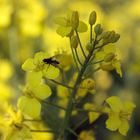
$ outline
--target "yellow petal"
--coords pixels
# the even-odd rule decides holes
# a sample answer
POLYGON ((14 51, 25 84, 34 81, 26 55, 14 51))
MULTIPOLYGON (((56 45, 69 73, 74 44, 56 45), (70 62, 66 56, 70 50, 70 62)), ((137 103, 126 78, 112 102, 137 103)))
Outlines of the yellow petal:
POLYGON ((121 123, 120 128, 119 126, 119 131, 121 134, 126 136, 129 129, 129 124, 127 120, 123 120, 121 123))
POLYGON ((125 102, 124 105, 124 110, 131 114, 133 110, 136 106, 134 103, 130 102, 125 102))
POLYGON ((103 60, 105 56, 105 53, 102 51, 98 52, 97 51, 96 55, 95 55, 97 60, 103 60))
POLYGON ((44 78, 45 77, 49 79, 54 79, 58 77, 59 75, 59 71, 60 73, 59 69, 54 66, 50 65, 46 65, 43 71, 44 78))
POLYGON ((109 117, 106 122, 106 128, 108 128, 108 129, 113 131, 117 130, 120 126, 121 122, 119 116, 119 114, 115 113, 111 113, 110 112, 109 117))
POLYGON ((28 84, 33 87, 34 87, 41 83, 42 76, 42 72, 41 71, 37 72, 33 71, 32 72, 28 72, 27 74, 27 78, 26 76, 28 84))
POLYGON ((34 57, 34 64, 40 64, 44 58, 47 58, 49 56, 44 52, 37 52, 34 57))
POLYGON ((97 119, 98 119, 98 118, 100 114, 96 112, 89 112, 88 114, 89 118, 89 122, 92 123, 97 119))
POLYGON ((116 47, 114 45, 110 44, 104 47, 104 51, 106 54, 112 52, 116 52, 116 47))
POLYGON ((37 100, 33 98, 29 98, 25 96, 23 96, 19 98, 18 101, 17 105, 19 109, 20 109, 23 114, 29 116, 33 118, 38 118, 40 114, 41 108, 41 104, 37 100))
POLYGON ((89 103, 86 103, 84 106, 85 111, 86 110, 91 109, 93 108, 93 104, 89 103))
POLYGON ((34 59, 30 58, 28 59, 23 63, 22 68, 22 69, 26 71, 30 71, 34 69, 35 67, 34 62, 33 64, 33 60, 34 59))
POLYGON ((110 106, 113 112, 120 112, 123 107, 123 105, 119 97, 115 96, 111 96, 113 97, 109 97, 106 101, 110 106))
POLYGON ((40 84, 34 88, 32 88, 33 92, 34 92, 35 96, 36 97, 40 99, 44 99, 49 97, 51 94, 51 90, 49 86, 44 84, 40 84))
POLYGON ((121 78, 122 76, 122 74, 121 65, 119 61, 117 61, 113 63, 114 67, 115 67, 116 71, 120 76, 121 78))

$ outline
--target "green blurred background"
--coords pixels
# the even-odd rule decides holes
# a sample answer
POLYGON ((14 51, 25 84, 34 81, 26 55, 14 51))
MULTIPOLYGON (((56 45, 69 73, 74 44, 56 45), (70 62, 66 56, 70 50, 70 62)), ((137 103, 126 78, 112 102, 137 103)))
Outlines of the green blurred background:
MULTIPOLYGON (((40 51, 46 51, 53 55, 55 51, 64 50, 69 52, 69 42, 67 38, 61 38, 56 32, 56 26, 54 22, 54 18, 58 16, 65 16, 67 11, 70 9, 79 11, 80 17, 86 22, 88 22, 88 17, 91 11, 94 10, 97 12, 97 23, 102 23, 104 30, 114 30, 122 35, 118 43, 116 44, 118 48, 120 57, 122 61, 123 78, 120 78, 114 71, 109 73, 103 73, 97 74, 97 82, 98 94, 94 97, 95 102, 99 103, 103 100, 110 95, 116 95, 120 96, 123 100, 130 100, 134 101, 137 106, 133 115, 133 119, 131 122, 131 128, 127 137, 122 136, 116 132, 111 132, 105 129, 104 123, 99 123, 99 126, 97 126, 97 133, 95 130, 95 135, 97 139, 101 140, 123 140, 127 139, 132 140, 139 140, 140 138, 140 92, 140 23, 140 0, 70 0, 4 0, 0 0, 0 118, 2 113, 3 113, 7 106, 7 101, 15 105, 17 97, 21 95, 20 87, 24 82, 24 73, 21 69, 21 65, 28 57, 32 57, 35 52, 40 51)), ((82 42, 85 46, 89 34, 82 34, 82 42)))

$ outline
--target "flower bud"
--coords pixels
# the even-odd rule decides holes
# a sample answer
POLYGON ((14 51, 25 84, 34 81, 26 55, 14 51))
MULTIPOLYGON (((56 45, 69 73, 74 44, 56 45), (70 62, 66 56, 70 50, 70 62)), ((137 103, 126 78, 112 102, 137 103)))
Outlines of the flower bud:
POLYGON ((71 22, 72 27, 75 31, 78 27, 79 25, 79 15, 77 11, 73 11, 72 13, 71 22))
POLYGON ((101 24, 97 24, 94 29, 94 30, 97 35, 100 35, 103 31, 102 27, 101 29, 101 24))
POLYGON ((101 36, 102 39, 107 39, 109 37, 110 33, 110 31, 106 31, 108 32, 103 32, 103 34, 101 36))
POLYGON ((114 65, 113 67, 112 63, 107 62, 103 62, 102 64, 101 62, 100 69, 101 69, 105 71, 110 71, 114 69, 114 65))
POLYGON ((89 19, 89 23, 91 26, 95 24, 96 20, 96 12, 94 11, 93 10, 90 14, 89 19))
POLYGON ((118 41, 120 37, 120 35, 119 34, 115 34, 114 38, 112 39, 111 43, 114 43, 118 41))
POLYGON ((89 78, 85 79, 82 83, 82 87, 87 89, 90 90, 91 90, 95 88, 95 81, 93 79, 89 78))
POLYGON ((109 42, 113 42, 112 41, 115 36, 115 31, 111 31, 109 35, 108 40, 109 42))
POLYGON ((104 57, 104 61, 107 62, 108 62, 114 59, 115 58, 115 54, 113 53, 109 53, 104 57))
POLYGON ((76 49, 78 46, 78 40, 77 36, 72 36, 71 39, 71 44, 72 48, 76 49))

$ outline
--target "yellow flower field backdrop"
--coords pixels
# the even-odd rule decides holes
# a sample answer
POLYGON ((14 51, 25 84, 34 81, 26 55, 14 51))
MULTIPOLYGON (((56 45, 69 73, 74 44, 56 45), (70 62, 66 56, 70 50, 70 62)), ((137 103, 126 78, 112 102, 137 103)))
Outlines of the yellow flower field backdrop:
MULTIPOLYGON (((126 133, 117 126, 110 126, 111 121, 117 121, 110 112, 108 120, 106 123, 108 128, 120 131, 122 132, 119 133, 107 130, 105 127, 104 121, 107 117, 102 117, 96 122, 94 134, 89 131, 91 126, 87 127, 86 125, 82 127, 79 136, 84 140, 140 140, 140 90, 139 86, 140 82, 140 6, 140 0, 70 0, 12 0, 0 0, 0 139, 2 139, 3 134, 9 131, 14 135, 10 129, 6 127, 10 121, 8 117, 4 120, 3 119, 3 114, 10 112, 13 121, 20 122, 20 112, 15 112, 11 105, 16 108, 17 104, 17 99, 20 97, 18 105, 22 108, 21 102, 29 103, 33 105, 36 101, 40 106, 40 103, 35 99, 31 102, 22 98, 21 93, 23 89, 23 84, 25 84, 25 71, 28 71, 40 65, 42 56, 35 54, 40 51, 47 52, 46 57, 49 57, 61 53, 63 54, 62 58, 58 56, 58 60, 62 61, 62 65, 65 71, 69 70, 72 60, 70 46, 68 38, 59 36, 56 32, 58 27, 55 23, 56 17, 65 17, 70 10, 74 10, 78 11, 82 21, 88 23, 89 14, 94 10, 95 10, 98 16, 96 22, 101 24, 105 30, 113 30, 120 34, 120 40, 114 45, 121 62, 122 73, 115 58, 112 62, 116 70, 108 72, 102 71, 97 72, 95 77, 96 89, 96 95, 94 90, 90 91, 94 96, 94 101, 97 105, 101 105, 105 101, 108 106, 111 106, 111 110, 117 114, 118 117, 122 112, 120 110, 126 107, 127 112, 131 108, 135 108, 134 112, 131 116, 130 110, 129 114, 132 118, 131 122, 129 125, 129 130, 128 135, 124 137, 120 133, 126 133), (111 105, 110 98, 106 99, 110 96, 114 97, 113 100, 119 102, 123 101, 123 106, 120 102, 121 109, 116 113, 113 108, 118 109, 111 105), (131 104, 128 109, 124 104, 128 101, 132 102, 137 106, 135 107, 131 104), (37 63, 33 64, 36 58, 37 63), (116 96, 120 97, 121 101, 117 98, 116 96), (27 66, 30 62, 30 67, 27 66), (4 121, 5 124, 1 123, 4 121)), ((67 89, 58 85, 56 91, 51 91, 47 85, 41 85, 39 87, 33 88, 28 86, 29 91, 35 91, 39 88, 43 91, 41 95, 37 98, 43 99, 50 96, 52 92, 57 92, 57 95, 60 99, 58 104, 64 107, 67 103, 67 99, 63 96, 67 96, 67 89), (49 94, 43 94, 44 89, 49 94), (62 90, 64 94, 61 93, 62 90)), ((54 78, 58 76, 59 70, 50 65, 48 73, 43 72, 44 69, 41 69, 35 73, 32 73, 33 77, 27 76, 27 81, 34 77, 31 84, 36 84, 39 80, 41 76, 54 78)), ((52 140, 54 136, 50 133, 32 133, 33 140, 52 140)), ((81 42, 86 49, 86 44, 89 37, 89 31, 85 33, 80 33, 81 42)), ((32 129, 43 129, 45 125, 36 123, 32 124, 31 123, 32 129)), ((78 96, 85 96, 87 91, 82 90, 78 92, 78 96)), ((88 115, 91 122, 96 120, 96 117, 89 113, 88 115)), ((97 107, 86 104, 85 109, 95 108, 97 107)), ((73 86, 73 81, 76 76, 76 72, 69 84, 71 86, 73 86)), ((30 137, 28 130, 25 125, 24 133, 30 137)), ((62 119, 64 116, 64 112, 63 110, 58 114, 62 119)), ((109 47, 104 50, 108 53, 113 52, 109 47)), ((97 54, 97 60, 101 60, 102 54, 97 54)), ((105 64, 102 64, 102 69, 106 69, 105 64)), ((94 81, 89 80, 92 86, 94 85, 94 81)), ((18 132, 19 140, 22 138, 20 138, 21 132, 18 132)), ((124 118, 125 126, 126 128, 127 122, 124 118)), ((5 140, 14 140, 9 137, 5 140)), ((15 134, 15 140, 16 140, 18 134, 15 134)), ((39 110, 39 105, 35 108, 39 110)), ((24 111, 28 113, 28 109, 24 111)), ((73 116, 76 112, 72 112, 73 116)), ((44 68, 48 70, 48 67, 44 68)))

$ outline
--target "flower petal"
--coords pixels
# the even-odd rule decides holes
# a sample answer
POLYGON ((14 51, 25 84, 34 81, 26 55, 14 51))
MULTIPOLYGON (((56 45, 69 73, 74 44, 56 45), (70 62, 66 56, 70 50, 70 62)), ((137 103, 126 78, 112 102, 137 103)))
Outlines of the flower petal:
POLYGON ((123 109, 123 105, 119 97, 115 96, 111 96, 113 97, 109 97, 106 101, 110 106, 114 113, 115 112, 119 112, 123 109))
POLYGON ((115 131, 116 130, 120 127, 121 121, 119 117, 119 114, 115 113, 111 113, 110 112, 109 117, 106 122, 106 128, 108 128, 110 130, 115 131))
POLYGON ((102 51, 98 52, 95 54, 97 60, 103 60, 105 56, 105 53, 102 51))
POLYGON ((126 111, 131 114, 133 110, 136 106, 134 103, 130 102, 126 102, 125 101, 124 106, 125 111, 126 111))
POLYGON ((121 134, 126 136, 129 129, 129 124, 127 120, 123 120, 121 123, 120 128, 119 126, 119 131, 121 134))
POLYGON ((89 123, 93 123, 96 119, 97 120, 100 115, 99 113, 95 112, 90 112, 89 114, 88 112, 89 119, 89 123))
POLYGON ((41 83, 42 76, 42 72, 41 71, 37 72, 33 71, 32 72, 28 72, 27 75, 26 79, 27 79, 28 84, 33 87, 34 87, 41 83))
POLYGON ((36 64, 36 65, 41 63, 43 59, 48 57, 48 55, 44 52, 37 52, 34 57, 34 64, 36 64))
POLYGON ((116 71, 120 76, 121 77, 122 77, 122 73, 120 61, 115 61, 113 64, 116 70, 116 71))
POLYGON ((42 99, 48 98, 51 94, 51 90, 49 86, 44 84, 39 84, 39 85, 33 88, 32 89, 34 93, 37 98, 42 99))
POLYGON ((30 58, 28 59, 23 63, 22 68, 22 69, 26 71, 30 71, 34 69, 35 67, 34 62, 33 64, 33 60, 34 59, 30 58))
POLYGON ((59 69, 54 66, 50 65, 46 65, 44 69, 43 70, 43 76, 49 79, 54 79, 58 77, 59 75, 59 71, 60 73, 59 69))
POLYGON ((23 114, 29 116, 33 118, 38 118, 40 114, 41 108, 41 104, 37 100, 33 98, 29 98, 25 96, 23 96, 19 98, 18 101, 17 105, 20 110, 21 110, 23 114))

